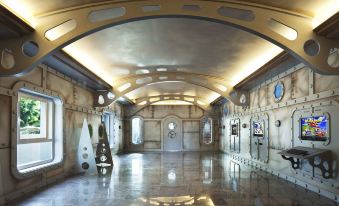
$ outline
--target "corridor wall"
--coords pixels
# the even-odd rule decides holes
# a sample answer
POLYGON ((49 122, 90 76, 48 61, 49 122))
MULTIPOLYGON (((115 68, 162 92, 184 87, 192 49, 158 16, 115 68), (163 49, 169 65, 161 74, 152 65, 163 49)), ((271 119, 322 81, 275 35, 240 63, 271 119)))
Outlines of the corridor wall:
MULTIPOLYGON (((72 174, 76 161, 76 152, 79 141, 82 124, 85 118, 93 129, 93 134, 91 138, 94 149, 94 151, 98 142, 98 128, 101 122, 102 111, 97 110, 93 108, 93 90, 71 78, 60 73, 45 65, 40 65, 27 74, 21 77, 0 77, 0 160, 0 203, 13 199, 22 195, 38 189, 43 186, 61 179, 72 174), (45 91, 52 91, 62 97, 63 101, 63 123, 64 157, 61 165, 28 178, 18 179, 13 176, 11 169, 11 142, 15 137, 11 135, 16 125, 11 124, 12 104, 12 97, 17 94, 12 90, 14 85, 18 84, 19 82, 30 85, 38 90, 45 91)), ((121 128, 122 120, 122 108, 117 104, 113 104, 105 110, 113 113, 117 120, 117 127, 121 128)), ((120 152, 122 148, 122 129, 117 134, 116 143, 112 149, 114 153, 120 152)))
POLYGON ((239 107, 229 102, 225 103, 219 110, 222 111, 221 124, 223 128, 221 132, 220 145, 220 150, 229 154, 235 159, 246 164, 249 164, 259 169, 266 171, 337 201, 339 194, 338 162, 339 148, 339 107, 339 76, 326 76, 315 73, 303 64, 296 64, 294 67, 288 68, 275 76, 255 85, 250 91, 250 106, 247 108, 239 107), (291 167, 291 162, 283 159, 279 153, 283 150, 297 146, 301 146, 321 149, 330 150, 332 159, 327 162, 333 166, 332 178, 324 178, 319 168, 312 168, 306 161, 302 161, 301 168, 296 170, 291 167), (327 115, 328 119, 330 141, 322 142, 304 141, 299 138, 300 129, 299 119, 303 116, 316 116, 327 115), (263 129, 268 142, 267 146, 263 147, 264 143, 260 143, 262 148, 258 147, 253 137, 253 120, 262 120, 264 127, 263 129), (233 150, 234 146, 232 141, 232 123, 236 120, 240 120, 239 126, 240 152, 233 150), (277 84, 282 84, 284 88, 280 99, 274 96, 277 88, 277 84), (268 150, 266 156, 264 150, 268 150))

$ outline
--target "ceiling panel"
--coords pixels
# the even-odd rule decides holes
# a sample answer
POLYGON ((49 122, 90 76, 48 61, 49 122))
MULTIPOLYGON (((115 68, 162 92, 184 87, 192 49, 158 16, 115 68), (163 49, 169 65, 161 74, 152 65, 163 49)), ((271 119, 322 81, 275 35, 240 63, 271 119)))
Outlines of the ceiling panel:
POLYGON ((227 81, 234 85, 282 51, 280 48, 263 39, 244 31, 222 24, 201 20, 182 18, 162 18, 158 19, 145 20, 133 22, 109 28, 90 35, 71 44, 63 49, 69 54, 91 70, 99 76, 103 77, 108 83, 113 84, 114 80, 128 75, 135 74, 139 69, 162 68, 206 74, 222 77, 227 81))
MULTIPOLYGON (((282 49, 259 37, 227 25, 202 20, 182 18, 162 18, 132 22, 109 28, 95 33, 83 38, 64 48, 67 53, 111 85, 114 85, 114 81, 120 78, 135 74, 142 70, 154 71, 158 68, 165 68, 169 71, 180 71, 206 74, 224 78, 228 83, 235 85, 255 71, 282 51, 282 49)), ((38 20, 38 16, 46 13, 78 6, 86 6, 114 1, 92 0, 0 0, 1 3, 5 4, 29 22, 38 20)), ((338 10, 338 0, 286 0, 282 1, 276 0, 244 0, 243 2, 255 3, 284 9, 314 17, 313 20, 316 25, 325 20, 329 15, 338 10)), ((185 83, 171 82, 162 83, 149 85, 129 93, 127 97, 134 99, 139 97, 163 94, 173 94, 177 93, 207 97, 210 102, 216 99, 219 95, 209 90, 185 83)))
MULTIPOLYGON (((16 4, 20 4, 24 7, 31 11, 32 15, 39 15, 50 12, 71 7, 83 6, 87 4, 99 3, 108 2, 112 2, 114 1, 100 0, 43 0, 45 1, 39 0, 0 0, 3 2, 12 2, 16 4)), ((243 0, 241 1, 237 0, 233 2, 248 2, 269 6, 280 8, 296 12, 311 16, 316 15, 318 10, 322 8, 327 6, 328 4, 338 2, 335 0, 282 0, 284 1, 278 0, 243 0)), ((227 2, 232 2, 228 0, 227 2)))
POLYGON ((213 101, 219 97, 220 95, 210 90, 203 87, 197 86, 183 82, 162 82, 160 83, 150 84, 135 90, 131 92, 126 95, 129 99, 133 100, 144 97, 162 95, 186 95, 202 97, 206 99, 209 103, 213 101))

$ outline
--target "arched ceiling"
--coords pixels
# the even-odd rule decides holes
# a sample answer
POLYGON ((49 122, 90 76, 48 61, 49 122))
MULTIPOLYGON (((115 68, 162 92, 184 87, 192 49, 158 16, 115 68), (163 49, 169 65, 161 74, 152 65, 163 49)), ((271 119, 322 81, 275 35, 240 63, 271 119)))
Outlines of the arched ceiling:
MULTIPOLYGON (((273 0, 223 0, 226 2, 236 2, 253 3, 261 5, 279 8, 306 15, 314 18, 316 26, 328 18, 335 13, 337 8, 334 6, 337 4, 337 0, 273 0)), ((39 0, 0 0, 1 2, 10 7, 19 14, 25 18, 31 23, 33 24, 36 17, 44 15, 53 12, 74 7, 84 6, 88 6, 92 4, 103 4, 107 2, 111 2, 115 0, 47 0, 43 1, 39 0)))
MULTIPOLYGON (((152 72, 158 69, 177 72, 190 72, 218 77, 224 79, 228 85, 235 85, 280 53, 282 49, 271 43, 259 37, 239 29, 222 24, 204 20, 175 18, 158 18, 126 23, 99 31, 83 38, 62 49, 80 63, 111 85, 118 80, 129 76, 146 72, 152 72)), ((0 0, 17 14, 21 16, 34 26, 36 19, 42 16, 76 7, 89 7, 93 5, 102 4, 113 1, 93 0, 55 0, 51 1, 31 0, 0 0)), ((313 19, 315 27, 339 9, 337 0, 288 0, 282 1, 260 0, 245 0, 243 1, 225 1, 238 3, 254 3, 263 6, 268 6, 286 10, 308 16, 313 19)), ((213 91, 197 86, 182 82, 163 82, 144 86, 126 94, 127 98, 134 99, 145 96, 164 94, 173 94, 198 95, 203 96, 211 102, 220 96, 213 91)))
POLYGON ((210 22, 202 20, 177 18, 160 18, 133 22, 112 27, 95 33, 75 42, 64 48, 65 51, 99 76, 103 77, 108 83, 113 84, 115 80, 135 73, 142 69, 148 69, 165 68, 169 70, 176 70, 206 74, 221 77, 233 85, 245 78, 248 74, 253 72, 283 50, 268 41, 249 33, 223 24, 210 22))
POLYGON ((160 82, 162 83, 157 83, 148 85, 135 90, 131 92, 126 95, 129 99, 134 100, 143 97, 151 96, 166 95, 185 95, 203 97, 210 103, 217 99, 220 95, 208 89, 183 82, 160 82))

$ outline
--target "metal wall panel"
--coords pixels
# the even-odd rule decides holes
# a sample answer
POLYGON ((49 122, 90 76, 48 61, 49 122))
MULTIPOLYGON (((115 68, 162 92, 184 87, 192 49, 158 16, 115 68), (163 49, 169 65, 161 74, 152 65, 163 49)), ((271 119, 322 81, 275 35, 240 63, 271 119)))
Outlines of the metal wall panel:
POLYGON ((339 88, 339 76, 335 76, 323 75, 315 73, 315 92, 318 93, 323 91, 327 91, 335 88, 339 88))
POLYGON ((145 120, 144 123, 144 129, 145 127, 144 134, 144 141, 157 141, 161 142, 161 121, 157 120, 145 120))
POLYGON ((293 89, 292 96, 293 99, 301 97, 304 97, 309 95, 309 70, 307 69, 302 69, 297 71, 292 74, 292 85, 293 89))

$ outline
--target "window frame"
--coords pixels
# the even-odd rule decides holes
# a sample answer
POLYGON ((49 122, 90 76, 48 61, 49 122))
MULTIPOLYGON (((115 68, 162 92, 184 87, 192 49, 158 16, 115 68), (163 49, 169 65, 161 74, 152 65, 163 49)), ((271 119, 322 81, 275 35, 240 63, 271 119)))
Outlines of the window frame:
POLYGON ((210 145, 213 144, 214 140, 213 135, 214 134, 213 129, 214 129, 213 124, 214 123, 213 118, 205 116, 201 118, 200 123, 200 128, 201 132, 200 130, 201 139, 202 143, 206 145, 210 145), (210 138, 210 142, 208 143, 204 141, 204 127, 207 121, 211 122, 210 123, 210 131, 211 135, 210 138))
POLYGON ((12 126, 12 139, 11 144, 12 148, 11 153, 11 170, 15 178, 20 179, 24 179, 38 175, 39 175, 53 169, 63 166, 65 153, 64 154, 65 143, 64 130, 63 132, 64 124, 64 100, 61 95, 53 91, 48 90, 27 82, 19 81, 12 87, 12 113, 11 118, 12 126), (44 99, 52 101, 54 105, 51 110, 47 111, 51 113, 45 115, 52 115, 53 124, 49 125, 51 129, 50 134, 46 133, 46 138, 38 138, 24 139, 20 138, 20 124, 19 120, 20 116, 20 97, 22 94, 26 95, 30 98, 44 99), (21 166, 17 165, 18 161, 18 145, 22 144, 43 143, 47 142, 52 142, 52 159, 45 160, 21 166))
POLYGON ((131 144, 136 146, 141 145, 144 143, 144 119, 140 116, 133 116, 130 120, 130 136, 131 144), (141 119, 140 120, 140 134, 141 136, 140 135, 141 142, 139 143, 133 143, 133 120, 137 118, 141 119))
POLYGON ((111 149, 113 148, 115 144, 114 133, 114 114, 111 112, 109 112, 105 111, 102 116, 102 121, 104 124, 106 128, 106 131, 109 144, 111 149), (107 117, 109 121, 108 124, 108 128, 107 126, 106 119, 107 117), (108 133, 107 131, 108 129, 108 133))
POLYGON ((52 127, 54 120, 53 122, 53 118, 55 115, 54 104, 53 99, 49 98, 48 97, 44 98, 36 94, 31 94, 27 92, 18 91, 18 101, 17 108, 18 114, 20 117, 20 99, 21 97, 25 97, 31 99, 38 100, 38 101, 46 103, 45 116, 44 114, 46 121, 45 130, 45 135, 41 137, 32 137, 22 138, 20 132, 20 122, 18 122, 18 144, 27 144, 43 142, 51 142, 54 131, 54 128, 52 127))

